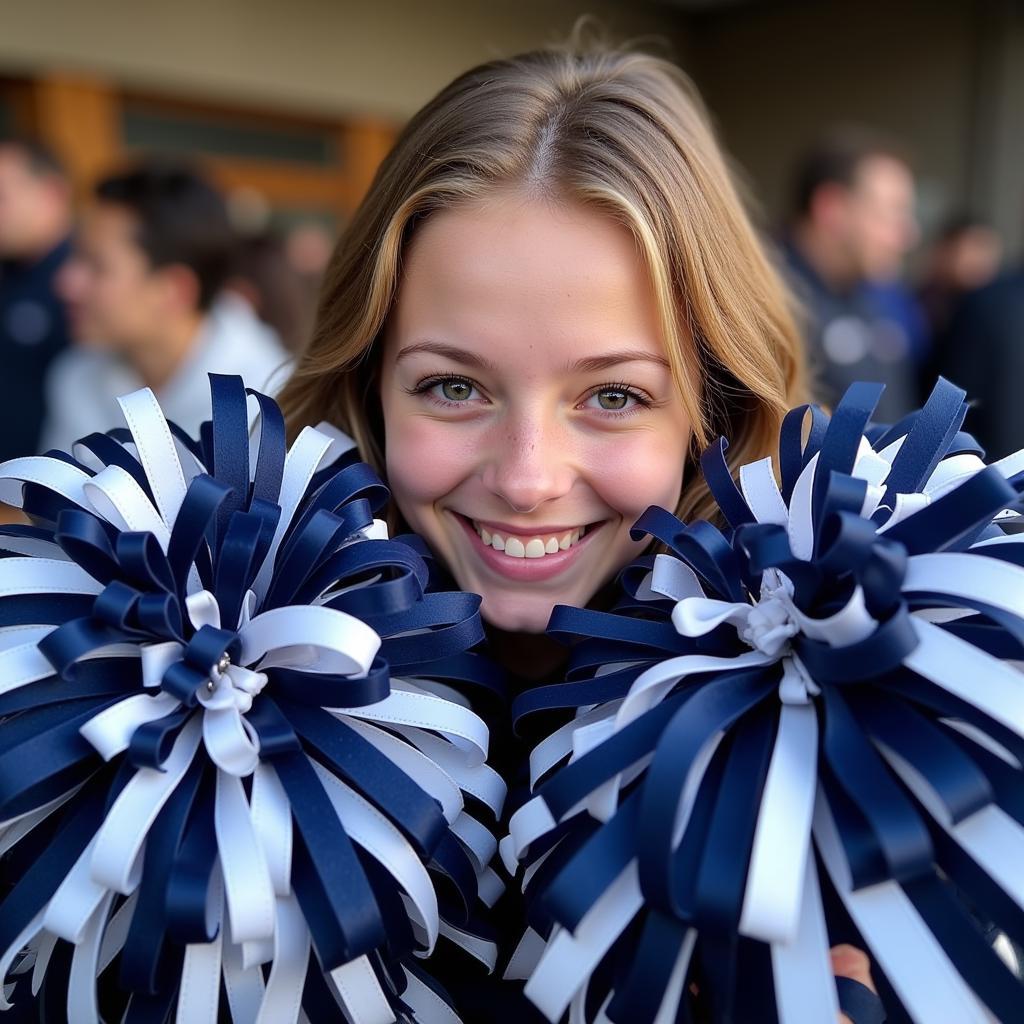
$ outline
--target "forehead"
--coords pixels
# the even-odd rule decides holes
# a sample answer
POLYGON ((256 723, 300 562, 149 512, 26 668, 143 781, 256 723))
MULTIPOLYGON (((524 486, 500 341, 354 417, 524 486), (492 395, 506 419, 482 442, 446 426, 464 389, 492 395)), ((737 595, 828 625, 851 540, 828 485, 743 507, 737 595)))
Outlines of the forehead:
POLYGON ((16 181, 20 183, 26 183, 36 180, 30 169, 29 162, 25 154, 14 146, 0 144, 0 176, 8 181, 16 181))
POLYGON ((105 202, 95 202, 82 213, 80 235, 87 243, 138 248, 136 240, 138 223, 133 214, 125 208, 113 203, 105 202))
POLYGON ((866 158, 858 167, 854 182, 855 189, 863 194, 909 196, 913 190, 913 178, 909 169, 900 160, 884 155, 877 155, 866 158))
POLYGON ((405 341, 413 334, 456 336, 461 344, 504 350, 573 349, 576 356, 589 354, 588 349, 621 342, 662 354, 664 349, 659 314, 649 276, 631 232, 602 211, 579 204, 559 204, 518 196, 502 197, 434 213, 416 233, 406 255, 392 326, 405 341))

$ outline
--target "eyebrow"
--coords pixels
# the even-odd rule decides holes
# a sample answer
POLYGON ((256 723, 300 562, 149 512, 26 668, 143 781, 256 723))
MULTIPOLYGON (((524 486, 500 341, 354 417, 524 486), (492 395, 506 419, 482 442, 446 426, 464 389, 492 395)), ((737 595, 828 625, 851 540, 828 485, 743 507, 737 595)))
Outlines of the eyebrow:
MULTIPOLYGON (((620 364, 631 362, 649 362, 667 369, 671 368, 669 361, 661 355, 637 349, 629 349, 607 353, 599 356, 586 357, 566 366, 569 372, 598 372, 620 364)), ((400 350, 396 357, 396 363, 409 356, 419 353, 427 353, 447 358, 478 369, 494 369, 494 364, 478 354, 444 342, 429 340, 424 340, 407 346, 400 350)))
POLYGON ((492 363, 476 353, 440 341, 424 340, 405 347, 399 351, 396 357, 396 363, 409 356, 419 353, 426 353, 441 356, 474 368, 483 369, 494 369, 492 363))
POLYGON ((624 350, 597 356, 584 358, 571 365, 569 369, 581 372, 595 372, 607 369, 623 363, 634 362, 649 362, 667 369, 671 368, 668 360, 659 355, 641 350, 624 350))

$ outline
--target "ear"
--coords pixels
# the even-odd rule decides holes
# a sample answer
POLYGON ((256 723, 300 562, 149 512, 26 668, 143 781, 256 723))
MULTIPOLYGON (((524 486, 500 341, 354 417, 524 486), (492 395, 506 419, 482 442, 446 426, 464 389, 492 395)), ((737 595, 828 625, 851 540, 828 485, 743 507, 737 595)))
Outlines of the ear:
POLYGON ((200 289, 199 281, 194 271, 183 264, 168 264, 155 271, 155 275, 159 279, 162 299, 168 312, 181 313, 195 313, 198 308, 200 289))

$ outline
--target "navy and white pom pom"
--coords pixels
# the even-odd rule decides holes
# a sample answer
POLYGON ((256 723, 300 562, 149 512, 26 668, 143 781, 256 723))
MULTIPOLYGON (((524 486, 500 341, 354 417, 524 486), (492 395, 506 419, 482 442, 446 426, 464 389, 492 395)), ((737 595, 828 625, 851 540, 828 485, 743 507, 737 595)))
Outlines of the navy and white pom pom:
POLYGON ((562 711, 561 726, 534 748, 532 798, 514 814, 501 851, 510 871, 521 865, 531 924, 508 969, 551 1021, 641 1023, 691 1021, 695 999, 714 1022, 816 1024, 838 1020, 837 991, 829 960, 830 945, 848 941, 867 952, 891 1022, 969 1024, 1021 1020, 1024 987, 1014 969, 1013 944, 1024 945, 1024 544, 1016 511, 1024 484, 1024 451, 986 468, 963 424, 964 392, 941 380, 922 411, 888 431, 868 425, 881 388, 855 384, 828 420, 818 409, 796 409, 782 426, 779 487, 769 459, 743 467, 734 483, 721 441, 704 455, 702 469, 728 527, 682 523, 660 508, 647 511, 635 528, 667 546, 641 578, 629 573, 623 614, 555 609, 552 632, 579 638, 569 682, 521 696, 516 711, 521 727, 562 711))
POLYGON ((84 437, 68 455, 18 459, 0 467, 0 499, 25 508, 37 525, 0 529, 0 948, 1 1008, 41 992, 48 1012, 79 1024, 106 1019, 214 1024, 226 1008, 237 1024, 349 1020, 364 1024, 455 1019, 445 997, 415 964, 443 935, 493 965, 496 952, 478 913, 502 888, 487 864, 497 845, 490 829, 500 809, 505 785, 485 763, 489 735, 470 698, 497 685, 485 662, 468 650, 483 637, 476 596, 432 591, 428 564, 413 545, 390 539, 375 513, 388 494, 368 467, 352 460, 352 443, 330 427, 306 428, 286 452, 284 422, 276 404, 233 377, 212 376, 213 417, 196 443, 166 422, 150 390, 119 400, 129 429, 84 437), (249 403, 259 406, 259 428, 249 437, 249 403))

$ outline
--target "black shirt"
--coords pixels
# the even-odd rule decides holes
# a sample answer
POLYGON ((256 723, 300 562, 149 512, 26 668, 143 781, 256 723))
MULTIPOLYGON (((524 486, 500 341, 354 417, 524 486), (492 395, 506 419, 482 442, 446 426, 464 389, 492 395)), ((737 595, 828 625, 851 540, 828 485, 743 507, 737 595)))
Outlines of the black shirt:
POLYGON ((54 278, 69 253, 69 241, 64 241, 43 258, 33 263, 14 261, 0 262, 0 461, 36 453, 45 412, 44 403, 46 373, 53 358, 69 343, 68 328, 64 307, 54 292, 54 278))
POLYGON ((1024 274, 1023 270, 1007 276, 966 297, 954 317, 939 356, 940 371, 966 390, 972 406, 965 426, 985 448, 990 461, 1002 458, 1024 446, 1024 404, 1021 400, 1020 385, 1024 375, 1024 274))

